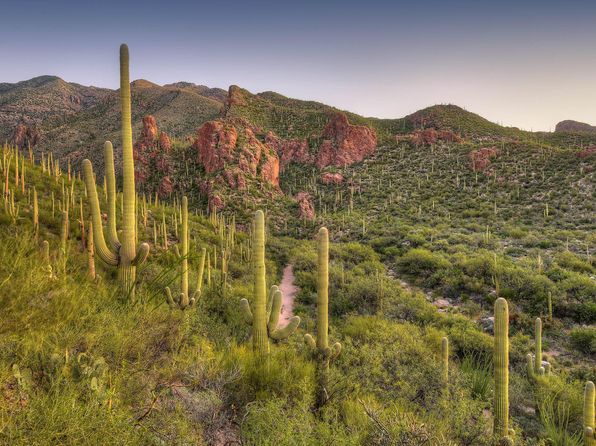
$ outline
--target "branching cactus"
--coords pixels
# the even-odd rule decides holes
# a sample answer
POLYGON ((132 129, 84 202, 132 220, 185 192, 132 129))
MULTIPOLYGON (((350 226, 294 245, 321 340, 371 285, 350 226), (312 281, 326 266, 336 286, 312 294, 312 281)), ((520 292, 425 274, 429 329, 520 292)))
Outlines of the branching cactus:
POLYGON ((328 230, 323 227, 318 231, 318 267, 317 290, 317 330, 316 341, 311 334, 305 334, 305 341, 317 359, 317 379, 318 383, 316 403, 317 407, 321 407, 328 401, 329 371, 329 367, 330 361, 338 357, 341 351, 341 344, 337 342, 330 347, 328 340, 328 290, 329 286, 328 267, 329 251, 328 230))
POLYGON ((514 444, 512 439, 514 432, 509 427, 509 332, 509 314, 507 301, 503 298, 498 298, 495 303, 494 310, 494 351, 493 355, 494 373, 494 435, 501 439, 499 444, 505 445, 514 444))
POLYGON ((279 317, 281 309, 282 296, 281 292, 277 286, 272 286, 267 299, 265 260, 265 234, 264 213, 259 209, 255 214, 253 226, 253 243, 254 247, 253 264, 254 293, 251 306, 247 299, 241 299, 240 304, 246 322, 252 326, 253 350, 261 355, 268 355, 270 350, 269 339, 278 340, 286 339, 295 331, 301 320, 298 316, 291 317, 289 324, 282 328, 278 328, 279 317))
MULTIPOLYGON (((189 281, 188 266, 189 244, 188 219, 188 201, 186 195, 182 199, 182 220, 180 236, 181 248, 175 250, 176 254, 181 261, 181 292, 176 302, 173 298, 169 287, 165 287, 167 301, 171 309, 177 308, 184 309, 195 304, 197 298, 201 290, 200 281, 203 277, 199 277, 197 287, 191 297, 189 294, 189 281)), ((201 261, 204 262, 204 250, 201 261)))
POLYGON ((583 422, 584 438, 585 446, 596 446, 596 431, 595 408, 595 398, 596 392, 594 383, 589 380, 586 384, 584 394, 583 422))
POLYGON ((136 241, 135 200, 136 200, 132 143, 130 85, 129 80, 129 66, 128 47, 123 44, 120 48, 120 87, 122 118, 123 181, 123 199, 122 230, 120 236, 117 232, 116 227, 115 209, 116 203, 113 151, 111 143, 107 142, 104 147, 105 164, 107 182, 108 212, 107 232, 109 247, 104 238, 101 215, 92 166, 90 160, 84 160, 82 165, 91 209, 94 241, 97 254, 106 264, 118 267, 118 276, 124 292, 129 295, 131 300, 135 300, 136 267, 145 261, 149 252, 149 245, 145 243, 141 244, 137 250, 136 241))

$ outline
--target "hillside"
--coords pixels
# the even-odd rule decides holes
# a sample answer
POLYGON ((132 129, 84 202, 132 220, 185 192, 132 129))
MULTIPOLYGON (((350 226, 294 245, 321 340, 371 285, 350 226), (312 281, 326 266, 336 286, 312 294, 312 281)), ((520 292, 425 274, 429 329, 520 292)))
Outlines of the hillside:
POLYGON ((434 106, 398 121, 364 118, 314 102, 297 101, 271 92, 256 94, 232 86, 222 103, 222 92, 184 83, 161 87, 143 79, 129 83, 129 50, 120 46, 120 90, 77 112, 52 106, 60 116, 39 121, 40 135, 22 123, 18 135, 27 145, 2 145, 0 236, 0 445, 171 445, 508 446, 577 446, 591 441, 596 373, 596 273, 593 251, 596 240, 594 168, 595 147, 583 145, 590 137, 572 134, 535 134, 499 127, 454 105, 434 106))

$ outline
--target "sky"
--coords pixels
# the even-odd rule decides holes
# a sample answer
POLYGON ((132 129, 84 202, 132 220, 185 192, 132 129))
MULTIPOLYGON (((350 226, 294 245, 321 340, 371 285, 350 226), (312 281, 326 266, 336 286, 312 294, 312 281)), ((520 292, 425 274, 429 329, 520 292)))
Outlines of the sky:
POLYGON ((62 1, 0 0, 0 82, 15 82, 46 74, 82 84, 118 88, 118 45, 124 42, 130 47, 132 79, 143 78, 159 84, 186 81, 225 89, 233 83, 254 92, 275 91, 290 97, 318 101, 367 116, 397 118, 434 104, 454 103, 500 124, 531 130, 552 130, 558 121, 570 119, 596 124, 596 0, 494 0, 356 1, 349 0, 239 1, 176 1, 62 1))

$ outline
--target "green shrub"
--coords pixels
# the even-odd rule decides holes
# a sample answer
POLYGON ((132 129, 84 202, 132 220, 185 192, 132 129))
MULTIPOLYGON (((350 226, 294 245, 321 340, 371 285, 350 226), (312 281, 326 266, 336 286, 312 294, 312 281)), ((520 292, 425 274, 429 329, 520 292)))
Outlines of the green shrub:
POLYGON ((579 327, 573 329, 570 333, 570 341, 572 346, 577 350, 583 353, 588 355, 592 354, 596 354, 596 328, 592 327, 587 327, 585 328, 579 327))
POLYGON ((450 265, 449 261, 440 255, 423 248, 416 248, 410 250, 398 260, 398 265, 401 271, 405 273, 424 278, 427 278, 436 272, 441 269, 447 269, 450 265))

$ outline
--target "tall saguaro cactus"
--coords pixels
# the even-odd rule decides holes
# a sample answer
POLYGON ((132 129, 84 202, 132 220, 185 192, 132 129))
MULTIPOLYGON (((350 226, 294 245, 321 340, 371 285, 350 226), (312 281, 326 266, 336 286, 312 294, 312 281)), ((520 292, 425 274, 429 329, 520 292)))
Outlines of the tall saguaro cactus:
POLYGON ((265 259, 265 231, 264 214, 260 209, 255 213, 253 225, 253 276, 254 292, 252 300, 252 308, 247 299, 241 299, 240 304, 246 322, 252 326, 253 350, 262 355, 268 355, 270 350, 269 339, 280 340, 285 339, 295 331, 301 320, 298 316, 292 317, 288 325, 278 329, 279 315, 281 308, 282 295, 277 286, 271 287, 268 299, 267 297, 265 259))
POLYGON ((328 269, 329 250, 328 231, 324 226, 318 233, 318 266, 317 289, 317 330, 316 341, 311 334, 305 334, 305 341, 317 359, 317 377, 318 385, 316 402, 318 407, 322 406, 328 401, 329 369, 330 360, 337 358, 341 351, 341 344, 337 342, 330 347, 328 340, 328 290, 329 286, 328 269))
POLYGON ((506 445, 513 444, 512 436, 514 432, 509 429, 509 337, 509 314, 507 301, 503 298, 498 298, 495 303, 494 310, 494 351, 493 355, 494 373, 494 433, 500 440, 499 444, 506 445))
POLYGON ((92 165, 89 160, 83 160, 83 169, 86 187, 88 191, 92 217, 93 233, 97 254, 106 264, 118 267, 118 277, 125 292, 134 300, 135 293, 136 267, 144 262, 149 252, 149 245, 145 243, 140 245, 138 251, 136 246, 135 191, 134 169, 132 143, 130 86, 129 79, 129 59, 128 48, 124 43, 120 48, 120 88, 122 119, 123 196, 122 229, 119 235, 116 229, 116 203, 115 182, 112 144, 106 141, 104 148, 108 202, 108 214, 107 233, 110 246, 106 244, 103 233, 101 216, 92 165))
POLYGON ((586 384, 584 394, 583 422, 584 438, 585 446, 596 446, 596 426, 595 413, 596 391, 594 383, 589 380, 586 384))
POLYGON ((544 374, 544 369, 542 366, 542 320, 538 317, 535 321, 535 365, 534 363, 535 372, 539 374, 544 374))
POLYGON ((203 248, 201 259, 201 263, 199 267, 199 276, 197 280, 197 286, 191 297, 189 294, 189 281, 188 266, 189 244, 188 219, 188 201, 186 195, 182 199, 181 209, 182 219, 180 238, 181 250, 176 251, 177 255, 181 260, 181 291, 178 300, 174 301, 170 288, 166 287, 166 293, 167 301, 171 308, 178 308, 184 309, 195 304, 196 299, 201 291, 202 273, 204 266, 205 252, 205 248, 203 248))
POLYGON ((447 384, 449 380, 449 341, 447 337, 442 337, 441 347, 442 369, 442 373, 443 379, 445 384, 447 384))

